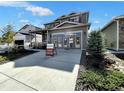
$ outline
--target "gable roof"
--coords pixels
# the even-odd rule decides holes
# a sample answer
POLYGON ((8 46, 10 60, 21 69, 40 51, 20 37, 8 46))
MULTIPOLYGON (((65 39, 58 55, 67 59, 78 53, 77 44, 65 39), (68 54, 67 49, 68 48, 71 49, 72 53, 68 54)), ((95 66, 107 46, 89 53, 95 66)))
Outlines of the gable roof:
MULTIPOLYGON (((27 24, 21 28, 18 32, 21 32, 21 30, 25 29, 30 26, 35 27, 36 30, 40 30, 41 28, 38 27, 30 24, 27 24)), ((23 33, 24 33, 24 32, 23 31, 23 33)), ((27 31, 27 33, 28 33, 28 32, 27 31)))
POLYGON ((114 22, 116 20, 112 20, 104 26, 101 30, 102 32, 104 30, 114 22))
POLYGON ((73 12, 67 15, 62 16, 57 19, 62 19, 75 16, 82 14, 89 14, 89 11, 85 11, 87 12, 78 12, 80 13, 73 12))
POLYGON ((120 15, 120 16, 115 17, 108 23, 100 30, 103 31, 105 29, 117 20, 124 18, 124 15, 120 15))
POLYGON ((60 27, 65 24, 76 25, 80 25, 81 23, 72 22, 68 21, 63 21, 65 22, 61 23, 55 27, 53 28, 57 28, 60 27))
POLYGON ((115 19, 119 19, 124 18, 124 15, 120 15, 116 17, 115 18, 115 19))
POLYGON ((67 18, 76 16, 82 14, 88 14, 89 17, 89 11, 85 11, 87 12, 82 12, 76 13, 74 12, 67 15, 63 15, 59 17, 55 20, 52 22, 46 23, 43 25, 46 25, 54 23, 56 21, 67 18))

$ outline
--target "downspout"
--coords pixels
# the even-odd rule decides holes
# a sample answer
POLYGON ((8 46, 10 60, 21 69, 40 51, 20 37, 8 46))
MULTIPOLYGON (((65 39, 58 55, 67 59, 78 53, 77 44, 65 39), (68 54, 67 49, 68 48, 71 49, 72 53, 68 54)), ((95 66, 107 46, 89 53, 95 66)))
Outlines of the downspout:
POLYGON ((119 20, 115 21, 117 22, 117 52, 119 49, 119 20))

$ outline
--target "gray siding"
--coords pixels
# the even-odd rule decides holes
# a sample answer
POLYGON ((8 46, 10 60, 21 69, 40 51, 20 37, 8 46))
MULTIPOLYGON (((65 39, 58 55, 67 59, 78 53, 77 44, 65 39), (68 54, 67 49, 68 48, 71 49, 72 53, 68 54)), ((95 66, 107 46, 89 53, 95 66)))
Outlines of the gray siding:
POLYGON ((117 47, 117 24, 118 23, 114 22, 107 27, 107 28, 102 31, 104 33, 106 42, 107 42, 107 47, 113 49, 115 49, 116 51, 117 47))

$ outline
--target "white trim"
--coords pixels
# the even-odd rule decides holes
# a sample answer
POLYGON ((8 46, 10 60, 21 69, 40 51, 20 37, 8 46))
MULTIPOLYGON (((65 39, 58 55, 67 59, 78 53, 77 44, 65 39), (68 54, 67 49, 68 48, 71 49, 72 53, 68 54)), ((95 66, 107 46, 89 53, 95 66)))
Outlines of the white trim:
POLYGON ((64 32, 60 32, 56 33, 52 33, 52 37, 54 35, 65 34, 64 32))
POLYGON ((48 43, 48 29, 47 31, 47 45, 48 43))
POLYGON ((82 36, 83 30, 81 33, 81 49, 82 51, 82 46, 83 46, 82 42, 83 38, 83 34, 82 36))
POLYGON ((68 21, 65 21, 54 27, 55 28, 56 28, 66 23, 68 23, 78 25, 81 23, 72 22, 68 21))
POLYGON ((119 49, 119 20, 117 20, 117 52, 119 49))
POLYGON ((52 33, 52 35, 64 34, 67 32, 71 32, 74 33, 79 32, 83 32, 83 30, 78 30, 80 31, 70 31, 62 32, 52 33))
POLYGON ((124 18, 124 15, 120 16, 118 16, 114 19, 119 19, 124 18))

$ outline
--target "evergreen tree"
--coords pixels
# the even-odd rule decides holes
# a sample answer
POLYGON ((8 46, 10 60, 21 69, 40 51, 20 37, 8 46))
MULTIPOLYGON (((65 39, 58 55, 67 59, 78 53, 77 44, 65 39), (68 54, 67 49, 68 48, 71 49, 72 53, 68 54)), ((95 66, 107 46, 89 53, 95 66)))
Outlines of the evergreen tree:
POLYGON ((2 36, 2 42, 8 43, 8 46, 11 42, 12 44, 13 38, 13 37, 15 34, 13 30, 13 27, 10 25, 8 25, 4 28, 3 32, 4 30, 4 34, 2 36))
POLYGON ((88 41, 88 53, 94 56, 99 56, 103 55, 103 54, 105 51, 105 41, 103 37, 101 32, 99 31, 92 31, 89 36, 88 41))

